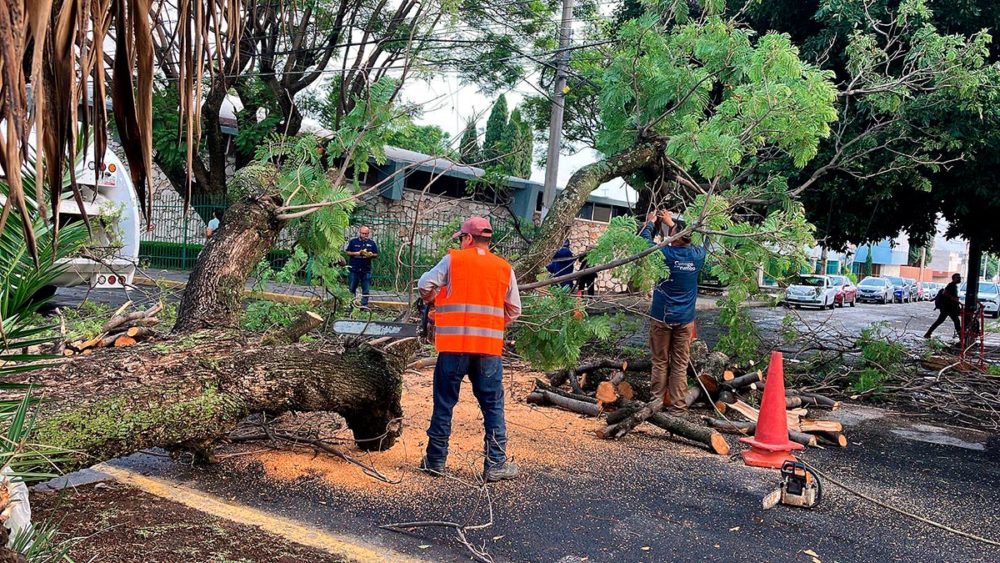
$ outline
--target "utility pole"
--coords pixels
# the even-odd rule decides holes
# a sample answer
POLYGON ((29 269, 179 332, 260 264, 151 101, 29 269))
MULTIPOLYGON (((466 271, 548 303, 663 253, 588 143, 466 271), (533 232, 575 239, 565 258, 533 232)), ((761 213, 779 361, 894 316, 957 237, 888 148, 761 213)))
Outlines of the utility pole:
POLYGON ((921 248, 920 260, 919 281, 922 283, 924 280, 924 275, 926 255, 926 246, 921 248))
POLYGON ((556 77, 553 92, 545 176, 544 182, 542 215, 543 219, 555 200, 563 122, 565 93, 567 82, 567 72, 570 42, 572 33, 573 14, 574 0, 563 0, 562 17, 559 34, 559 52, 556 64, 556 77))

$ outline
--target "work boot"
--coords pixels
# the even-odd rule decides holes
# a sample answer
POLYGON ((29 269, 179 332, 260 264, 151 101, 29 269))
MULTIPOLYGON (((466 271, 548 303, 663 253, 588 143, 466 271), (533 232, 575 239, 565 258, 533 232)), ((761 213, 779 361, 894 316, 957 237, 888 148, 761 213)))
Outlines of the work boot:
POLYGON ((444 476, 444 465, 429 465, 426 457, 423 457, 419 463, 418 470, 428 475, 435 477, 440 477, 444 476))
POLYGON ((484 477, 487 482, 495 482, 505 480, 511 480, 516 478, 519 474, 518 466, 513 462, 508 461, 500 465, 495 466, 489 469, 484 472, 484 477))
POLYGON ((931 333, 925 333, 923 336, 924 339, 929 339, 932 337, 931 333))

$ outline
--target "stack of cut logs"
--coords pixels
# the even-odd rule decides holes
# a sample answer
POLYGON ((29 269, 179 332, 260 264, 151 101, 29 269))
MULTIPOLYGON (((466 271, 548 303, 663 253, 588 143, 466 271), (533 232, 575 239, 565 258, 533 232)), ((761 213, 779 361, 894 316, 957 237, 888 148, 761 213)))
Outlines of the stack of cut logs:
MULTIPOLYGON (((721 433, 751 436, 755 432, 758 410, 750 404, 760 399, 764 386, 763 370, 753 366, 741 371, 730 364, 730 358, 719 352, 710 352, 702 341, 692 343, 688 375, 694 383, 684 396, 692 414, 684 417, 672 416, 662 411, 662 398, 651 397, 649 391, 650 361, 625 362, 614 360, 597 360, 577 368, 549 373, 547 381, 536 379, 534 391, 527 397, 527 403, 552 406, 592 417, 606 416, 606 425, 597 431, 597 436, 606 439, 620 438, 642 423, 647 422, 676 435, 700 444, 720 455, 729 455, 729 445, 721 433)), ((822 443, 846 448, 847 442, 840 422, 809 417, 818 410, 837 410, 840 402, 818 394, 786 389, 786 406, 790 441, 817 448, 822 443)))
POLYGON ((111 318, 101 327, 100 333, 91 339, 74 341, 64 340, 56 344, 54 352, 65 356, 82 355, 90 355, 96 348, 131 346, 141 341, 148 340, 157 334, 153 327, 157 326, 161 321, 155 316, 162 310, 162 304, 157 304, 146 310, 140 311, 127 312, 131 306, 131 302, 127 302, 113 314, 111 318))

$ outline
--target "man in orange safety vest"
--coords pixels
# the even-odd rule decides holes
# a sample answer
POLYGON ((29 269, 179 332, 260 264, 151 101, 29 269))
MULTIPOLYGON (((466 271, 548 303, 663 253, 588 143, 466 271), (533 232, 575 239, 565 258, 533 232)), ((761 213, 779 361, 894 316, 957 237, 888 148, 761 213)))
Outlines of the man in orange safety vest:
POLYGON ((509 263, 489 251, 493 231, 488 219, 473 216, 466 220, 453 238, 460 239, 462 249, 450 251, 433 269, 421 276, 417 286, 424 300, 435 304, 435 346, 438 352, 433 383, 433 411, 429 427, 426 452, 419 469, 431 475, 442 476, 447 458, 453 409, 458 400, 462 380, 467 374, 483 414, 485 430, 484 478, 489 482, 516 478, 518 467, 507 459, 501 358, 504 342, 504 329, 520 315, 521 306, 515 274, 509 263))

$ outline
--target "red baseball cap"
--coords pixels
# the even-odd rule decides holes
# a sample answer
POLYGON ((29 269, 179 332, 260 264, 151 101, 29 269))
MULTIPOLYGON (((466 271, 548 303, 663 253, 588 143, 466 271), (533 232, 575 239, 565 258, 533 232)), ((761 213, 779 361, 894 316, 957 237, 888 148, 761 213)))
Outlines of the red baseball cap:
POLYGON ((459 232, 455 233, 452 238, 456 238, 464 234, 482 237, 491 237, 493 232, 489 220, 485 218, 477 216, 472 216, 463 222, 459 232))

